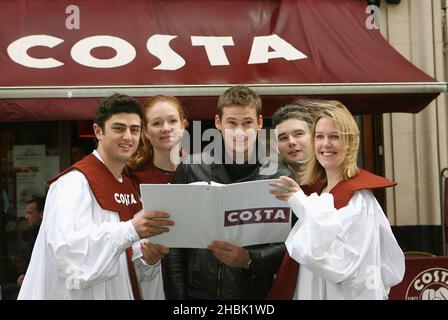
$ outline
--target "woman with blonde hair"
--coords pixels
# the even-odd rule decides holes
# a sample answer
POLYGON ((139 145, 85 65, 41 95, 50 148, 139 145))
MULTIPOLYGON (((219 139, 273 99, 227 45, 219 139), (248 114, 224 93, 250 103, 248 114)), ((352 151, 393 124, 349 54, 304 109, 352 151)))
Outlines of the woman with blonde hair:
MULTIPOLYGON (((142 125, 143 127, 139 147, 136 153, 129 161, 127 165, 127 174, 133 180, 137 187, 141 184, 162 184, 169 183, 180 161, 182 150, 180 145, 183 131, 188 125, 185 109, 177 98, 171 96, 161 95, 157 95, 146 100, 142 106, 144 117, 142 125)), ((161 274, 155 274, 158 268, 155 268, 151 274, 146 271, 138 272, 143 299, 165 299, 161 274)), ((170 250, 162 245, 149 243, 151 242, 142 241, 141 246, 143 258, 149 265, 158 266, 160 261, 170 250)))
POLYGON ((286 246, 290 256, 301 265, 295 273, 284 274, 280 269, 279 276, 285 280, 289 278, 294 284, 289 297, 269 296, 273 298, 316 299, 387 299, 390 288, 402 281, 404 273, 404 255, 393 234, 386 216, 370 189, 393 186, 395 183, 358 168, 356 163, 359 145, 359 131, 353 116, 340 102, 330 100, 325 109, 317 115, 312 133, 313 139, 311 156, 304 173, 302 183, 320 186, 319 192, 306 196, 295 181, 287 177, 280 177, 286 183, 271 183, 277 188, 271 192, 279 199, 287 201, 298 218, 286 241, 286 246))

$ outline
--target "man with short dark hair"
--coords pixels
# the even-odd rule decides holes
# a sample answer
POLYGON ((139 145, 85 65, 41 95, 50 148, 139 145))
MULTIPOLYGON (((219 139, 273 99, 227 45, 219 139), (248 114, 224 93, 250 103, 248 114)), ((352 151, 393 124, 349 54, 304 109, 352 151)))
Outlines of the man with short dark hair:
POLYGON ((40 226, 40 224, 43 218, 43 214, 45 202, 45 197, 37 196, 36 196, 29 200, 26 204, 26 216, 28 223, 29 227, 37 226, 35 225, 40 226))
POLYGON ((127 161, 136 150, 139 143, 143 114, 136 100, 126 95, 114 94, 103 101, 96 114, 93 129, 98 142, 98 147, 93 153, 79 161, 52 180, 47 197, 43 222, 37 238, 30 263, 18 299, 139 299, 141 294, 138 284, 137 271, 141 268, 153 268, 144 264, 140 257, 145 258, 145 253, 140 250, 139 240, 166 232, 173 222, 166 219, 168 214, 161 212, 143 212, 138 193, 133 184, 122 172, 127 161))
MULTIPOLYGON (((263 299, 267 292, 278 269, 286 248, 283 243, 267 244, 244 247, 238 247, 222 241, 213 241, 207 249, 187 249, 171 248, 170 253, 163 259, 164 269, 164 283, 166 298, 171 299, 263 299)), ((270 164, 260 162, 256 155, 256 142, 258 131, 262 128, 263 120, 261 113, 261 100, 255 92, 246 86, 236 86, 228 89, 219 98, 215 120, 215 125, 219 130, 223 139, 222 148, 216 148, 209 152, 205 152, 184 160, 178 167, 172 181, 174 183, 190 183, 198 181, 213 181, 224 184, 265 179, 276 178, 282 175, 291 175, 286 167, 278 168, 269 174, 264 174, 263 169, 270 164), (200 163, 195 162, 199 155, 200 163)))
POLYGON ((308 159, 308 154, 311 141, 311 134, 313 123, 313 112, 312 108, 315 104, 310 100, 298 100, 294 103, 285 105, 277 110, 272 117, 272 128, 276 129, 277 143, 277 147, 280 160, 291 168, 294 173, 294 178, 299 181, 305 164, 308 159))
POLYGON ((27 201, 26 206, 26 217, 28 224, 29 228, 28 233, 29 234, 28 241, 28 246, 25 257, 25 266, 18 271, 17 283, 19 286, 22 285, 26 270, 30 261, 32 252, 40 227, 43 217, 44 208, 45 202, 45 197, 39 196, 34 196, 31 200, 27 201))

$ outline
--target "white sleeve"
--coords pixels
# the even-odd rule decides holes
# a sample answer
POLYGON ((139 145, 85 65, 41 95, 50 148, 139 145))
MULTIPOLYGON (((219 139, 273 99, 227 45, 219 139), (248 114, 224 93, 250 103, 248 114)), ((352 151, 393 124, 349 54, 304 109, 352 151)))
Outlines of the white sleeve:
POLYGON ((164 290, 163 285, 163 279, 161 265, 160 261, 155 265, 147 269, 148 265, 142 268, 142 263, 144 263, 140 258, 134 262, 136 266, 138 280, 141 293, 144 300, 164 300, 165 298, 164 290))
POLYGON ((132 245, 133 251, 133 255, 132 259, 137 272, 137 277, 139 281, 144 280, 150 280, 157 275, 160 271, 160 265, 161 259, 156 264, 152 265, 147 264, 143 259, 143 256, 140 245, 143 242, 147 242, 147 239, 141 239, 140 241, 136 242, 132 245))
POLYGON ((161 266, 161 259, 154 265, 150 265, 145 262, 142 258, 143 255, 141 251, 140 244, 149 240, 143 239, 133 244, 133 261, 136 272, 137 278, 142 296, 143 300, 164 300, 165 298, 164 290, 163 285, 163 280, 161 266))
POLYGON ((45 229, 48 248, 58 268, 59 276, 66 278, 72 276, 75 271, 81 288, 86 288, 109 279, 117 275, 119 271, 119 258, 131 244, 140 239, 131 221, 119 222, 118 213, 102 210, 91 192, 88 182, 83 174, 78 171, 74 170, 61 177, 51 185, 47 198, 44 216, 46 223, 45 229))
MULTIPOLYGON (((364 190, 355 193, 347 206, 338 210, 334 208, 333 195, 326 193, 321 195, 313 194, 307 197, 301 190, 287 201, 297 215, 299 219, 291 231, 286 242, 286 246, 291 257, 305 266, 316 275, 328 281, 335 283, 343 282, 350 286, 365 286, 369 275, 369 270, 376 270, 380 273, 385 271, 385 267, 397 271, 390 271, 388 275, 395 274, 399 278, 404 272, 404 258, 381 208, 370 191, 364 190), (391 252, 391 259, 382 259, 383 252, 391 252), (384 234, 383 229, 388 227, 390 233, 384 234)), ((399 279, 387 280, 379 273, 384 285, 388 285, 399 279)))

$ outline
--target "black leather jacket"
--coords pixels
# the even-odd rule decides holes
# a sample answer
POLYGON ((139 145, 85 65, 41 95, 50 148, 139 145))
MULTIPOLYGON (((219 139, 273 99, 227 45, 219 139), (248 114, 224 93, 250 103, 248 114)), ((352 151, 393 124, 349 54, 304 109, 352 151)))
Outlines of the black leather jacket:
MULTIPOLYGON (((227 266, 218 260, 209 249, 188 249, 172 248, 169 253, 163 260, 164 291, 167 299, 264 299, 272 283, 273 277, 277 272, 286 250, 284 243, 274 243, 246 247, 251 257, 251 263, 249 268, 234 268, 227 266)), ((189 165, 185 163, 180 164, 173 178, 172 183, 189 183, 199 181, 213 181, 225 184, 247 181, 277 178, 281 175, 291 176, 289 169, 283 165, 274 163, 246 165, 206 164, 202 163, 194 164, 199 162, 197 154, 194 158, 188 158, 189 165), (273 165, 270 172, 265 172, 269 164, 273 165), (198 160, 191 164, 191 159, 198 160)), ((212 156, 208 154, 201 154, 202 159, 210 160, 212 156)))

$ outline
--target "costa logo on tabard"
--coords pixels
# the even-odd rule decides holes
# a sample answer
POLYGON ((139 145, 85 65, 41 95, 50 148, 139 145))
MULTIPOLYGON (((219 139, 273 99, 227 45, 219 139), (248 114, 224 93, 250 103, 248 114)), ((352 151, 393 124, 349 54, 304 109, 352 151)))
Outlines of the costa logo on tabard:
POLYGON ((120 204, 123 204, 127 206, 138 203, 137 202, 133 194, 129 194, 115 193, 114 196, 115 201, 120 204))
POLYGON ((426 270, 422 272, 414 278, 408 287, 406 293, 405 300, 448 300, 448 269, 440 268, 432 268, 426 270))
POLYGON ((244 224, 265 223, 289 223, 290 209, 289 207, 271 207, 269 208, 254 208, 237 210, 229 211, 225 211, 225 216, 224 226, 231 226, 244 224))

